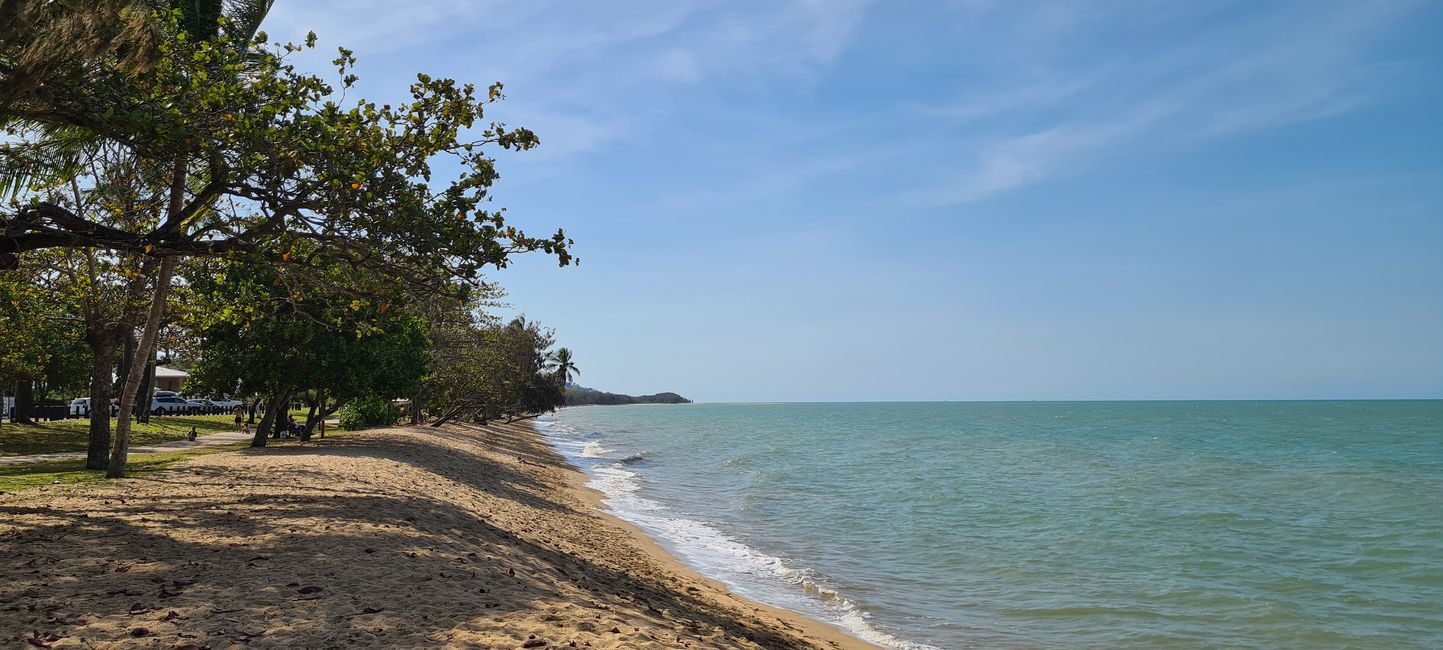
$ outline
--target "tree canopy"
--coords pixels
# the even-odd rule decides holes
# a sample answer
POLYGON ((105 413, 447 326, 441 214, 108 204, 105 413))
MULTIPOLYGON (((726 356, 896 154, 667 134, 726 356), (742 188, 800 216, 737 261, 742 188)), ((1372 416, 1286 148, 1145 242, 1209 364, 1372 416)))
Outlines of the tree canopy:
POLYGON ((300 70, 292 60, 317 42, 272 44, 258 29, 271 0, 104 0, 88 3, 0 0, 0 248, 0 332, 17 343, 0 349, 0 372, 31 386, 48 372, 33 351, 59 349, 33 322, 63 323, 88 355, 91 393, 105 399, 121 340, 134 360, 114 380, 122 407, 108 459, 104 453, 108 418, 92 418, 92 465, 119 477, 124 472, 131 404, 147 404, 141 380, 165 330, 194 372, 194 388, 284 402, 304 394, 324 413, 347 401, 411 398, 418 419, 425 399, 434 399, 438 421, 518 416, 558 407, 567 371, 549 363, 552 333, 522 319, 503 325, 483 312, 496 290, 483 273, 508 266, 512 255, 538 251, 565 266, 574 262, 564 231, 537 238, 518 230, 492 202, 497 150, 529 151, 541 142, 534 132, 487 120, 487 109, 505 99, 499 82, 485 87, 417 74, 408 100, 392 106, 349 97, 357 80, 353 52, 339 48, 330 78, 300 70))
POLYGON ((484 266, 504 267, 513 252, 542 251, 555 255, 562 265, 570 263, 569 242, 561 230, 546 238, 532 238, 506 222, 503 209, 488 209, 489 191, 498 177, 490 149, 530 150, 540 142, 531 131, 483 121, 486 107, 504 98, 499 82, 478 93, 476 86, 419 74, 407 102, 394 106, 344 98, 356 80, 353 55, 343 48, 334 61, 340 85, 297 70, 287 56, 314 47, 314 35, 304 44, 269 45, 263 32, 247 47, 223 33, 209 39, 193 38, 175 28, 178 16, 169 15, 174 36, 159 43, 154 64, 139 74, 112 62, 98 66, 86 86, 54 85, 10 103, 0 115, 0 126, 21 141, 4 147, 3 172, 21 189, 0 233, 0 265, 13 267, 19 254, 54 247, 98 248, 166 256, 232 256, 246 253, 274 264, 301 268, 336 263, 373 267, 417 283, 476 282, 484 266), (108 184, 117 171, 104 164, 57 168, 62 150, 80 140, 85 150, 79 160, 123 152, 135 160, 125 168, 145 190, 101 215, 81 214, 66 195, 74 183, 91 192, 108 184), (184 196, 179 209, 163 214, 176 166, 184 168, 184 196), (433 179, 433 165, 444 157, 460 174, 444 184, 433 179))

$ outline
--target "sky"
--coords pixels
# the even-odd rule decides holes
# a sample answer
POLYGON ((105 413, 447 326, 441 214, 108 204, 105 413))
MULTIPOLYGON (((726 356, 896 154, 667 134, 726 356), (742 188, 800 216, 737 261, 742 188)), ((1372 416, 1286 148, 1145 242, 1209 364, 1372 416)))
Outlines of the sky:
MULTIPOLYGON (((787 0, 578 2, 433 0, 279 0, 265 26, 273 37, 297 39, 314 29, 326 53, 345 45, 360 57, 357 96, 399 103, 417 71, 483 84, 504 81, 507 98, 493 117, 537 132, 543 145, 532 152, 499 155, 495 204, 534 235, 565 228, 582 263, 568 269, 535 255, 492 274, 518 312, 555 329, 560 343, 573 349, 582 385, 631 394, 671 390, 700 401, 1443 398, 1443 38, 1443 2, 1326 1, 1096 2, 787 0)), ((302 58, 303 67, 322 71, 327 54, 302 58)))

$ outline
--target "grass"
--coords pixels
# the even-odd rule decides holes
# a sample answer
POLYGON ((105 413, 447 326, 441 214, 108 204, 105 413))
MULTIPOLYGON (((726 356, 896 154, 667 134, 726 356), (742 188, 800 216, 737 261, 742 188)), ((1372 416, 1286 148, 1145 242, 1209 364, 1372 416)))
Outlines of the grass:
MULTIPOLYGON (((26 425, 7 422, 0 426, 0 456, 9 456, 66 452, 85 452, 88 446, 89 419, 71 419, 26 425)), ((130 445, 137 446, 182 440, 193 425, 201 435, 234 430, 234 421, 231 415, 210 416, 152 416, 149 423, 132 422, 130 445)))
MULTIPOLYGON (((47 461, 4 467, 0 467, 0 493, 7 493, 53 485, 101 481, 106 480, 104 470, 85 470, 83 459, 61 461, 47 461)), ((171 452, 129 455, 127 462, 127 477, 134 477, 168 470, 172 465, 196 456, 247 449, 249 444, 240 444, 187 448, 171 452)), ((269 440, 267 447, 286 446, 300 443, 295 440, 269 440)), ((334 429, 328 431, 326 438, 341 437, 353 433, 334 429)))
MULTIPOLYGON (((106 480, 104 470, 85 470, 83 459, 64 461, 48 461, 0 468, 0 492, 12 492, 52 485, 90 482, 106 480)), ((179 462, 199 455, 244 449, 244 444, 209 447, 199 447, 172 452, 133 455, 128 458, 126 466, 127 476, 134 477, 162 471, 179 462)))

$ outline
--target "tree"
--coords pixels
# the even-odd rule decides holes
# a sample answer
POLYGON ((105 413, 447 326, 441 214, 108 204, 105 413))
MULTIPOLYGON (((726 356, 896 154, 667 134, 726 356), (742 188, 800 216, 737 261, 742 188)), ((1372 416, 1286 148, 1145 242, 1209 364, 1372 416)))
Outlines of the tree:
POLYGON ((572 354, 569 348, 561 347, 551 354, 550 359, 552 366, 552 371, 557 375, 560 383, 564 386, 571 383, 573 376, 578 376, 581 374, 573 362, 572 354))
POLYGON ((361 297, 368 286, 384 287, 380 279, 362 269, 336 268, 332 272, 350 276, 347 292, 292 291, 270 265, 213 262, 195 265, 187 274, 188 303, 183 313, 197 343, 192 375, 195 385, 219 391, 263 395, 269 407, 251 446, 262 447, 291 395, 313 390, 319 403, 331 399, 337 406, 360 397, 398 398, 410 394, 418 386, 428 367, 426 322, 406 309, 401 294, 373 299, 361 297))
MULTIPOLYGON (((84 324, 84 337, 91 359, 89 394, 95 407, 91 411, 87 468, 105 470, 111 445, 109 402, 115 384, 112 376, 122 343, 133 338, 137 327, 144 320, 149 303, 144 291, 154 280, 157 264, 153 257, 122 252, 88 249, 59 249, 44 253, 45 263, 53 271, 46 280, 46 288, 52 296, 74 305, 84 324)), ((50 187, 49 199, 66 205, 79 214, 91 215, 123 227, 130 227, 142 216, 134 207, 149 199, 143 173, 133 157, 120 147, 99 145, 91 148, 88 163, 95 180, 86 191, 76 183, 35 184, 35 188, 50 187)))
MULTIPOLYGON (((131 158, 149 162, 135 146, 140 140, 115 137, 122 131, 98 129, 77 110, 65 115, 63 97, 124 97, 127 82, 148 77, 138 73, 168 49, 150 46, 151 39, 132 37, 166 34, 175 42, 204 42, 221 49, 233 47, 234 71, 247 72, 248 44, 270 6, 270 0, 174 0, 170 2, 101 3, 82 9, 63 3, 8 3, 0 13, 31 27, 30 31, 5 29, 0 44, 0 125, 30 137, 3 149, 0 184, 15 190, 33 189, 37 195, 28 204, 65 210, 67 206, 45 195, 67 180, 74 200, 66 219, 85 219, 83 192, 74 178, 88 161, 97 182, 88 184, 85 194, 103 190, 102 175, 111 175, 113 160, 96 163, 95 156, 113 152, 117 143, 131 158), (49 42, 32 38, 35 33, 75 33, 87 37, 68 57, 49 42), (173 9, 162 21, 159 7, 173 9), (127 29, 106 27, 118 23, 127 29)), ((142 377, 150 363, 132 363, 125 377, 120 416, 107 469, 109 475, 122 476, 127 452, 130 415, 142 377)), ((168 222, 181 214, 189 172, 188 150, 182 147, 159 156, 160 168, 170 171, 151 185, 168 193, 166 215, 168 222)), ((153 360, 153 345, 164 309, 174 257, 160 257, 148 315, 137 346, 137 359, 153 360)), ((99 366, 114 349, 114 334, 92 320, 88 338, 96 349, 96 374, 109 374, 99 366)), ((90 467, 101 466, 96 447, 108 436, 108 418, 92 415, 90 467)), ((18 259, 0 248, 0 268, 17 265, 18 259)), ((26 222, 22 214, 4 229, 7 234, 23 230, 26 222)), ((108 219, 92 221, 93 226, 119 229, 108 219)), ((144 221, 151 209, 145 203, 136 213, 144 221)), ((99 376, 92 378, 92 393, 101 388, 99 376)), ((193 76, 205 77, 205 68, 193 76)))
POLYGON ((33 326, 38 322, 43 322, 55 307, 46 300, 34 281, 35 271, 25 269, 0 276, 0 382, 16 386, 16 400, 12 422, 29 423, 32 400, 33 379, 42 372, 44 348, 48 341, 44 331, 33 326))
POLYGON ((30 413, 35 402, 62 397, 84 383, 90 360, 82 338, 82 327, 74 305, 48 289, 54 282, 56 273, 46 260, 36 259, 47 263, 0 276, 0 378, 16 385, 16 423, 30 422, 30 413))
MULTIPOLYGON (((79 126, 128 147, 150 165, 160 196, 141 210, 153 215, 175 187, 181 189, 178 210, 152 219, 144 229, 115 228, 38 196, 13 208, 0 241, 0 252, 16 255, 49 247, 107 248, 163 256, 224 256, 239 252, 260 253, 283 265, 286 252, 303 240, 318 244, 303 263, 320 257, 414 275, 413 281, 475 281, 484 266, 504 266, 511 253, 543 249, 569 264, 568 241, 562 232, 548 238, 532 238, 506 223, 502 212, 481 209, 498 175, 487 148, 530 149, 540 142, 532 132, 495 123, 475 134, 487 105, 503 99, 499 83, 478 98, 475 87, 421 74, 411 90, 415 101, 392 108, 362 101, 345 110, 331 98, 337 90, 320 78, 296 72, 283 56, 310 46, 290 45, 256 56, 235 50, 224 36, 211 42, 179 38, 161 43, 162 59, 145 75, 111 75, 100 87, 115 96, 100 98, 86 90, 58 90, 24 115, 33 124, 79 126), (432 187, 432 160, 439 156, 452 158, 462 171, 460 178, 438 189, 432 187)), ((344 90, 354 84, 353 57, 344 49, 336 61, 344 90)), ((43 141, 9 147, 15 160, 36 160, 43 141)))
POLYGON ((151 13, 165 3, 130 0, 91 0, 87 2, 55 2, 47 0, 0 0, 0 115, 16 103, 42 96, 53 86, 83 86, 94 81, 93 67, 103 61, 122 70, 139 71, 147 67, 152 46, 159 38, 151 13))
POLYGON ((553 343, 552 333, 521 317, 503 326, 493 324, 470 327, 457 337, 462 343, 453 347, 447 355, 435 355, 436 364, 428 381, 435 405, 441 409, 441 415, 431 424, 435 427, 456 419, 484 422, 500 418, 533 415, 553 410, 564 402, 563 388, 546 368, 546 351, 553 343))
MULTIPOLYGON (((85 86, 58 85, 13 101, 0 118, 23 119, 22 144, 8 148, 16 161, 45 160, 42 127, 77 128, 134 154, 153 191, 151 199, 135 206, 141 227, 122 227, 78 213, 36 191, 0 217, 0 267, 15 266, 23 254, 47 248, 94 248, 158 258, 151 308, 141 335, 138 355, 148 355, 163 313, 176 257, 259 258, 282 270, 292 287, 323 280, 313 270, 343 264, 380 270, 395 281, 425 290, 440 290, 457 282, 478 284, 483 266, 504 267, 512 253, 544 250, 568 265, 570 241, 559 231, 550 238, 533 238, 506 224, 502 211, 481 209, 498 174, 487 148, 530 149, 539 142, 532 132, 494 123, 475 134, 486 106, 503 98, 498 83, 479 98, 474 87, 418 74, 411 102, 394 108, 361 101, 346 110, 332 99, 336 89, 318 77, 299 73, 284 58, 315 43, 260 50, 266 39, 249 48, 224 33, 213 39, 191 38, 172 14, 171 37, 160 42, 156 59, 142 73, 114 64, 96 66, 85 86), (463 172, 457 180, 432 188, 432 158, 451 157, 463 172)), ((123 474, 129 421, 124 412, 117 424, 109 474, 123 474)), ((336 60, 343 91, 354 83, 352 55, 344 49, 336 60)), ((133 367, 122 398, 127 400, 140 379, 133 367)), ((95 178, 81 174, 91 188, 95 178)))

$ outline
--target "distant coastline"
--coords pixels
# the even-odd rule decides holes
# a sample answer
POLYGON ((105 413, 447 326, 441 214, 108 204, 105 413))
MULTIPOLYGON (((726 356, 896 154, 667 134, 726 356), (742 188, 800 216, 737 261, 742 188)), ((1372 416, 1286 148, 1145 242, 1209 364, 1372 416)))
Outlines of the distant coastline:
POLYGON ((689 404, 692 400, 673 392, 663 392, 654 394, 635 396, 624 394, 606 392, 582 386, 570 385, 565 390, 565 406, 599 405, 656 404, 689 404))

